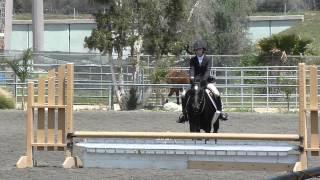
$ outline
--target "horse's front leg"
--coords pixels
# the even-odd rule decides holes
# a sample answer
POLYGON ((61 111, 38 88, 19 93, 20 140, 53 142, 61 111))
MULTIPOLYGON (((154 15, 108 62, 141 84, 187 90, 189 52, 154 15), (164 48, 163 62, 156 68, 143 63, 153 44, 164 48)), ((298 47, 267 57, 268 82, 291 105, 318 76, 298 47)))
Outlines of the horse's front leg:
POLYGON ((190 132, 200 132, 200 128, 199 124, 196 123, 189 120, 189 124, 190 128, 189 126, 190 132))
MULTIPOLYGON (((219 125, 219 119, 217 119, 215 123, 213 125, 213 133, 218 133, 219 125)), ((215 139, 215 145, 217 143, 217 139, 215 139)))
MULTIPOLYGON (((199 133, 201 129, 200 126, 200 124, 198 120, 200 120, 196 117, 194 117, 190 116, 189 123, 190 132, 193 133, 199 133)), ((203 139, 192 139, 194 141, 201 140, 203 139)))
MULTIPOLYGON (((207 133, 211 133, 211 124, 209 124, 206 126, 205 127, 204 131, 207 133)), ((205 143, 206 145, 208 140, 209 142, 209 139, 205 139, 205 143)))

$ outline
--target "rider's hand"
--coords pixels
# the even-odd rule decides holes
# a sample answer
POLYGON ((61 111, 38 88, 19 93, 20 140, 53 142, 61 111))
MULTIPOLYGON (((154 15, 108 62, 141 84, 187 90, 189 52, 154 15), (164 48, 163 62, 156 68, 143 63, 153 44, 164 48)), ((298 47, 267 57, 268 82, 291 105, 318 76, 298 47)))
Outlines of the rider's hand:
POLYGON ((201 87, 205 87, 207 84, 207 80, 203 80, 205 79, 201 80, 201 81, 200 83, 201 87))
POLYGON ((207 80, 209 83, 215 83, 216 81, 216 80, 213 76, 209 76, 207 80))

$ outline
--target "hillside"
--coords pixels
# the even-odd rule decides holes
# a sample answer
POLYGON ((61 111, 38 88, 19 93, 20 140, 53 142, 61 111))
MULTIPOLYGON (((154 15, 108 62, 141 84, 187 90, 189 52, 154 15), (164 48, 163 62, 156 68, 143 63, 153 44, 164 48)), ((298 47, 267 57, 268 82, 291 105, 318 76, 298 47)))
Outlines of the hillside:
POLYGON ((295 33, 302 37, 303 38, 309 38, 313 40, 313 42, 311 45, 312 50, 315 56, 316 55, 320 55, 320 11, 309 11, 304 13, 305 17, 305 18, 304 22, 302 22, 287 30, 283 32, 280 33, 282 34, 295 33))

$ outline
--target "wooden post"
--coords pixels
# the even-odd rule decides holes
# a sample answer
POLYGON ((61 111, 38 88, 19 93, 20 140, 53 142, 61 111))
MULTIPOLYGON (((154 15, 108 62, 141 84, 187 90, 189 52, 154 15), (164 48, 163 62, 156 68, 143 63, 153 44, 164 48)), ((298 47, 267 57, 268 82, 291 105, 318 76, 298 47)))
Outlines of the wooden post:
MULTIPOLYGON (((57 103, 59 106, 60 107, 63 105, 65 105, 65 93, 64 88, 65 90, 65 83, 64 85, 65 79, 65 67, 66 66, 62 65, 58 68, 58 92, 57 90, 58 99, 57 103)), ((66 136, 65 113, 66 108, 58 108, 58 126, 57 143, 60 144, 65 144, 66 142, 66 136)), ((58 150, 65 150, 65 148, 63 147, 58 147, 58 150)))
POLYGON ((73 98, 74 82, 74 68, 73 64, 69 63, 68 65, 67 63, 67 103, 67 133, 72 133, 73 131, 73 98))
MULTIPOLYGON (((67 124, 66 131, 67 129, 67 134, 72 134, 73 132, 73 99, 74 93, 73 95, 74 87, 74 65, 70 63, 68 64, 67 65, 67 111, 66 109, 67 117, 67 124)), ((73 150, 72 146, 73 146, 72 142, 72 138, 67 140, 68 145, 67 146, 67 150, 65 151, 65 155, 66 157, 62 167, 66 168, 81 167, 83 166, 83 164, 79 157, 75 156, 73 156, 73 150)))
MULTIPOLYGON (((45 143, 45 107, 44 109, 45 101, 45 83, 46 79, 44 78, 40 78, 38 81, 38 102, 37 100, 38 105, 42 106, 44 106, 40 108, 39 106, 38 110, 38 114, 37 131, 37 143, 45 143)), ((44 150, 44 147, 39 147, 41 146, 37 147, 37 150, 44 150)))
POLYGON ((51 107, 49 107, 55 105, 55 70, 53 69, 48 72, 48 112, 48 123, 47 142, 50 146, 47 147, 48 152, 49 151, 53 151, 54 149, 53 145, 55 144, 55 109, 51 107))
POLYGON ((20 168, 33 167, 33 150, 32 143, 34 142, 33 135, 33 123, 34 115, 33 111, 34 97, 34 83, 32 82, 28 82, 28 95, 27 114, 27 119, 26 138, 26 155, 21 157, 20 158, 17 163, 15 167, 20 168))
POLYGON ((318 89, 317 66, 314 65, 310 67, 310 107, 311 133, 310 141, 311 143, 311 155, 314 156, 319 156, 319 139, 318 120, 318 89))
POLYGON ((306 169, 307 167, 308 162, 307 161, 307 149, 306 151, 307 145, 307 135, 306 112, 306 68, 304 63, 299 63, 299 134, 303 139, 300 144, 303 148, 303 149, 300 155, 300 162, 297 162, 294 168, 294 171, 300 171, 306 169))

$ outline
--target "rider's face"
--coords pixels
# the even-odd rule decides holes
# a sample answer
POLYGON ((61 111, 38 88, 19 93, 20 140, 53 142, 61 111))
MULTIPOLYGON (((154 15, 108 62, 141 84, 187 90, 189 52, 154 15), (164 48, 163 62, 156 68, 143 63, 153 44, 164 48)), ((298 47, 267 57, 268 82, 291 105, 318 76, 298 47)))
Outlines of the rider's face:
POLYGON ((200 57, 201 56, 204 54, 204 51, 201 47, 200 49, 196 49, 196 55, 200 57))

